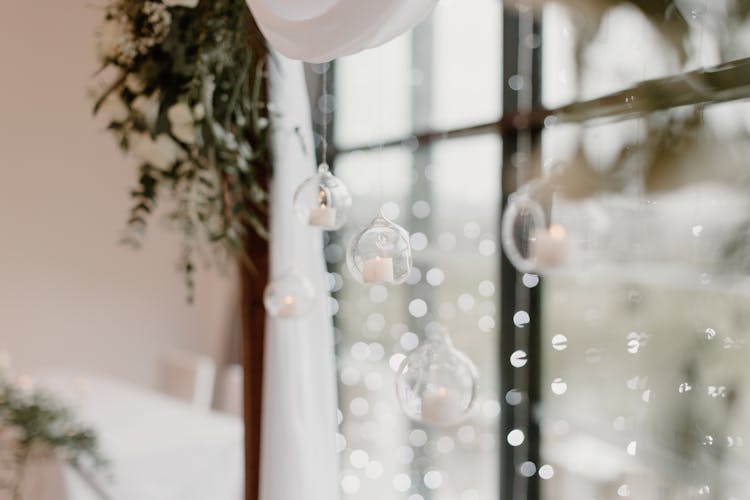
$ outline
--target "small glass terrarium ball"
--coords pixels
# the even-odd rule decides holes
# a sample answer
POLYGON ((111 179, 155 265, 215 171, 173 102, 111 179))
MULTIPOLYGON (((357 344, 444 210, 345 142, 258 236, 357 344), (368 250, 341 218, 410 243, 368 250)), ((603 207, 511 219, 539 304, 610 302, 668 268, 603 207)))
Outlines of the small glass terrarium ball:
POLYGON ((351 274, 359 283, 372 284, 400 284, 405 282, 412 269, 412 259, 409 233, 403 228, 387 219, 380 213, 370 224, 352 238, 347 251, 347 264, 351 274))
POLYGON ((443 426, 455 425, 467 417, 473 408, 477 392, 477 369, 468 356, 454 348, 450 340, 446 335, 438 339, 428 341, 413 351, 402 363, 397 374, 396 389, 400 405, 405 414, 413 420, 432 425, 443 426))
POLYGON ((315 301, 315 291, 313 286, 307 277, 296 272, 289 272, 280 278, 272 281, 267 285, 264 291, 263 301, 266 310, 270 316, 280 318, 293 318, 302 316, 310 311, 315 301))
POLYGON ((341 180, 330 173, 328 165, 324 163, 319 166, 317 173, 303 182, 296 191, 294 197, 294 210, 300 220, 305 224, 327 230, 337 230, 345 224, 352 204, 352 199, 348 189, 341 180))

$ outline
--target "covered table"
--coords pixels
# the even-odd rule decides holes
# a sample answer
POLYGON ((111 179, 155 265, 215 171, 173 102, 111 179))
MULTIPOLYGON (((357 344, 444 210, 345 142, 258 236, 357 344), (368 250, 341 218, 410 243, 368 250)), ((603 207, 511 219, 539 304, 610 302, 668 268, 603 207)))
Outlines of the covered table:
POLYGON ((34 379, 37 386, 53 394, 74 409, 79 420, 97 429, 101 450, 110 463, 110 479, 101 474, 85 477, 59 461, 29 464, 24 481, 23 498, 29 500, 87 500, 101 498, 116 500, 240 500, 243 496, 243 432, 241 420, 233 416, 196 410, 185 403, 143 388, 97 375, 56 371, 40 374, 34 379))

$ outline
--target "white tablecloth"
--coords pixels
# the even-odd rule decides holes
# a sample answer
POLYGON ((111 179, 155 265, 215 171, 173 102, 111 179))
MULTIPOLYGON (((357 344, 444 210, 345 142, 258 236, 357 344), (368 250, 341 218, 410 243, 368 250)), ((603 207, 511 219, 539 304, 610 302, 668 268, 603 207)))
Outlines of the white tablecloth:
MULTIPOLYGON (((111 463, 112 481, 97 479, 111 500, 240 500, 243 496, 243 437, 242 422, 234 416, 196 410, 181 401, 123 382, 98 376, 56 371, 36 376, 37 385, 48 390, 74 408, 79 419, 97 429, 102 450, 111 463)), ((26 486, 30 489, 24 496, 26 500, 88 500, 97 498, 90 486, 66 466, 48 463, 33 465, 28 472, 26 486)))

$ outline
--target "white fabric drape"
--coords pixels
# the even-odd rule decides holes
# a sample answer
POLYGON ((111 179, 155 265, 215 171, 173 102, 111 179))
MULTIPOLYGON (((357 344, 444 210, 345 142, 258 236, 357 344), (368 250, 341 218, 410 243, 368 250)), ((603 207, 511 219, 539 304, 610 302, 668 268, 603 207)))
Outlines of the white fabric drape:
POLYGON ((381 45, 412 28, 427 16, 439 0, 246 0, 260 29, 274 48, 289 57, 310 62, 323 62, 381 45))
POLYGON ((332 322, 329 311, 321 232, 303 225, 293 213, 293 197, 296 187, 314 172, 315 165, 309 105, 302 64, 276 55, 269 63, 271 100, 279 117, 272 121, 272 147, 274 162, 274 172, 271 190, 271 277, 278 277, 293 268, 307 276, 316 288, 317 301, 313 311, 300 319, 267 319, 262 426, 261 500, 336 500, 338 496, 337 478, 338 460, 335 445, 337 396, 332 322))

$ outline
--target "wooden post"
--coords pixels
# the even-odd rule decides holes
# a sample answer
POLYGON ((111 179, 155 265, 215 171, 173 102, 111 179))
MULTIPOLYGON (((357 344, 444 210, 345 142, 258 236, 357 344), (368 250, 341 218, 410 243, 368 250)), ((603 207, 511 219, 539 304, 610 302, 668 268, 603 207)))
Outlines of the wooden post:
POLYGON ((264 289, 268 280, 269 260, 268 242, 259 237, 254 231, 250 231, 247 244, 248 255, 256 268, 252 269, 241 266, 242 342, 242 361, 244 369, 244 401, 245 445, 245 500, 259 500, 261 451, 261 421, 262 413, 264 346, 266 317, 262 299, 264 289))

